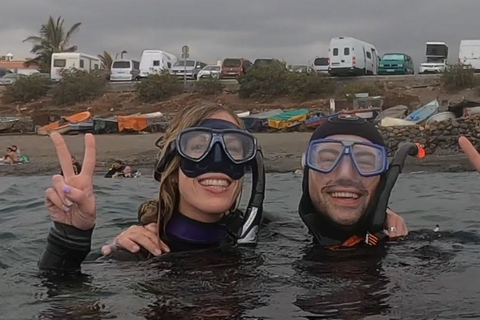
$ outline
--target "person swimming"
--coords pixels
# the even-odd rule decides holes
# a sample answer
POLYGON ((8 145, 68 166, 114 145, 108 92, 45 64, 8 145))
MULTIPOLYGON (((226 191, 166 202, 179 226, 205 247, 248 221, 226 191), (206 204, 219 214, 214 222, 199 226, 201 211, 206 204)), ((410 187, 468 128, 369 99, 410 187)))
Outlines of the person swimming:
POLYGON ((124 171, 126 166, 125 165, 122 160, 115 160, 107 172, 104 176, 106 178, 111 178, 115 177, 120 174, 123 174, 123 170, 124 171))
MULTIPOLYGON (((303 193, 298 212, 303 222, 314 236, 314 242, 331 248, 364 243, 367 236, 371 243, 378 243, 384 233, 392 239, 408 235, 408 231, 404 221, 400 216, 386 207, 391 188, 387 183, 396 178, 395 174, 396 162, 389 169, 387 165, 387 155, 383 139, 374 125, 356 117, 345 118, 333 116, 313 133, 304 159, 305 163, 302 186, 303 193), (384 195, 383 188, 390 188, 384 195), (381 205, 385 206, 382 214, 381 205), (370 235, 369 231, 376 233, 370 235)), ((117 237, 116 242, 129 251, 133 251, 128 229, 117 237)), ((148 251, 155 247, 150 245, 148 251)), ((402 149, 402 153, 407 149, 402 149)))
POLYGON ((392 163, 389 169, 386 147, 381 135, 374 125, 361 118, 353 116, 339 116, 331 116, 326 123, 316 129, 312 135, 304 159, 305 163, 302 185, 302 194, 298 211, 300 217, 313 236, 315 242, 329 249, 352 247, 362 244, 375 245, 388 237, 395 238, 408 235, 408 231, 402 218, 387 207, 390 194, 399 172, 397 166, 403 167, 406 150, 411 153, 417 151, 417 145, 407 144, 400 152, 402 156, 392 163))
MULTIPOLYGON (((223 107, 214 105, 207 105, 202 107, 185 109, 172 123, 165 135, 157 143, 161 150, 154 177, 160 183, 158 199, 141 204, 138 212, 141 226, 132 226, 110 245, 102 248, 102 254, 114 257, 120 247, 132 252, 139 252, 145 256, 150 252, 157 256, 162 253, 210 248, 237 243, 256 244, 257 232, 262 219, 265 177, 261 152, 256 139, 244 129, 241 121, 234 113, 223 107), (252 194, 246 212, 237 209, 242 188, 243 178, 248 168, 252 171, 252 194), (140 252, 140 246, 148 250, 140 252)), ((80 272, 80 266, 90 251, 92 235, 96 219, 96 209, 92 183, 95 164, 95 141, 92 135, 85 135, 85 155, 83 168, 80 175, 74 175, 69 159, 70 155, 61 135, 51 134, 65 177, 58 175, 53 177, 53 187, 46 190, 46 204, 54 224, 48 235, 46 248, 39 262, 39 270, 46 272, 65 273, 80 272)))

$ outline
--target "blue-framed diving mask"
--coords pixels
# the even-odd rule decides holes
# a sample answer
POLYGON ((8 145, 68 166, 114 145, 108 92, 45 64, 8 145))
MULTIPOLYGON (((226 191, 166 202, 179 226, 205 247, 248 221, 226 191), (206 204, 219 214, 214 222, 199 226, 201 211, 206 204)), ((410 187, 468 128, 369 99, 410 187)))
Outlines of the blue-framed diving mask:
POLYGON ((388 158, 386 148, 377 144, 342 140, 324 139, 317 139, 311 141, 308 146, 307 152, 305 156, 305 164, 308 168, 317 172, 326 174, 331 172, 338 167, 344 157, 349 157, 352 163, 360 175, 364 177, 370 177, 384 174, 388 168, 388 158))

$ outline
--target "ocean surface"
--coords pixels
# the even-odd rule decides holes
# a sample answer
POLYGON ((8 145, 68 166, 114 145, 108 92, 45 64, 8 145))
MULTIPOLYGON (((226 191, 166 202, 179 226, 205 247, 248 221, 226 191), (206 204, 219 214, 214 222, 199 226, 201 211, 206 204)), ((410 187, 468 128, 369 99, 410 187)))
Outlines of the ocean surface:
MULTIPOLYGON (((37 262, 42 252, 51 222, 44 207, 44 191, 51 182, 50 177, 2 177, 0 188, 0 319, 305 319, 480 319, 480 176, 476 173, 452 173, 446 174, 412 173, 401 175, 391 198, 391 207, 403 215, 411 232, 411 239, 389 244, 386 255, 326 257, 310 246, 306 231, 296 213, 301 187, 301 177, 290 174, 269 174, 265 208, 279 218, 262 230, 260 244, 254 249, 217 250, 184 254, 171 254, 151 261, 135 262, 91 261, 83 264, 83 271, 89 275, 81 279, 49 280, 37 277, 37 262), (432 231, 438 224, 440 232, 432 231)), ((98 251, 102 244, 110 241, 123 230, 136 222, 137 207, 143 201, 151 198, 158 190, 154 179, 144 176, 138 179, 124 180, 97 178, 98 220, 94 235, 93 251, 98 251)))

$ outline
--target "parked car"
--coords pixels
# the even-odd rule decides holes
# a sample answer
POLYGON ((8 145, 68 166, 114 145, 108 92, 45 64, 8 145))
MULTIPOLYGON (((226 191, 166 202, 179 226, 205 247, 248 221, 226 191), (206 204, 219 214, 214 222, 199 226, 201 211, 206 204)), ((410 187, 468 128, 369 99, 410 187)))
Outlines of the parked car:
POLYGON ((292 65, 294 66, 291 66, 287 69, 291 72, 304 73, 306 73, 308 74, 312 72, 312 68, 310 66, 306 65, 292 65))
POLYGON ((0 86, 3 86, 12 84, 21 76, 22 76, 21 74, 13 73, 8 73, 1 77, 0 78, 0 86))
POLYGON ((219 78, 219 77, 221 70, 221 66, 217 65, 208 65, 203 68, 203 69, 199 71, 197 78, 197 80, 199 80, 203 78, 213 77, 214 78, 219 78))
POLYGON ((236 78, 245 74, 254 66, 248 59, 240 58, 226 58, 223 62, 221 67, 220 78, 236 78))
POLYGON ((260 65, 265 64, 277 64, 277 65, 285 68, 286 67, 285 63, 277 59, 268 59, 263 58, 259 59, 256 59, 253 64, 253 68, 259 67, 260 65))
POLYGON ((0 66, 0 78, 9 73, 14 73, 10 70, 5 68, 1 68, 0 66))
POLYGON ((185 73, 187 79, 192 79, 196 80, 198 78, 198 74, 203 68, 207 66, 207 64, 203 62, 200 61, 187 59, 188 60, 177 60, 173 65, 170 71, 171 74, 178 76, 183 78, 185 73))
POLYGON ((412 58, 409 55, 401 53, 387 53, 381 59, 378 71, 378 75, 402 74, 414 74, 414 67, 412 58))
POLYGON ((115 60, 112 64, 110 74, 110 81, 130 81, 139 80, 140 74, 140 62, 135 60, 115 60))
POLYGON ((314 60, 312 68, 315 72, 323 74, 328 74, 329 72, 329 58, 325 57, 318 57, 314 59, 314 60))

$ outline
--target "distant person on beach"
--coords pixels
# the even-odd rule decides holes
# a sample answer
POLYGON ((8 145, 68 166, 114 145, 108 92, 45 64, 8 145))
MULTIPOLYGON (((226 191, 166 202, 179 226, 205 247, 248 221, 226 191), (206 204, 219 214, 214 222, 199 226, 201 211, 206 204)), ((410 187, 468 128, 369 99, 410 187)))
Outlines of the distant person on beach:
POLYGON ((122 173, 123 175, 123 172, 126 166, 125 165, 122 160, 115 160, 107 172, 104 177, 107 178, 111 178, 117 175, 122 173))
POLYGON ((12 147, 8 147, 6 150, 6 154, 4 156, 3 161, 4 163, 12 165, 18 163, 19 161, 16 151, 13 150, 12 147))
MULTIPOLYGON (((138 211, 139 225, 131 227, 116 238, 113 244, 102 248, 102 254, 115 258, 117 254, 133 252, 138 257, 145 258, 151 255, 157 256, 163 253, 213 248, 245 241, 256 243, 258 227, 262 215, 265 186, 264 166, 256 138, 245 129, 242 122, 235 113, 224 107, 210 104, 194 108, 185 108, 171 124, 163 137, 156 142, 160 152, 154 176, 159 183, 158 198, 141 204, 138 211), (245 213, 238 209, 244 177, 247 167, 251 167, 253 183, 250 202, 245 213)), ((53 177, 53 187, 46 190, 46 206, 54 223, 47 238, 47 246, 39 262, 39 269, 48 273, 65 274, 80 274, 80 266, 90 251, 97 210, 93 186, 93 175, 96 161, 95 140, 93 135, 85 134, 85 153, 82 171, 78 176, 74 174, 68 149, 61 135, 53 132, 51 138, 55 146, 64 176, 57 175, 53 177)))
MULTIPOLYGON (((80 163, 78 162, 74 156, 71 156, 72 166, 73 166, 74 174, 76 175, 80 174, 82 168, 80 163)), ((61 170, 60 175, 64 176, 63 171, 63 170, 61 170)))
POLYGON ((19 148, 15 145, 12 145, 11 147, 12 151, 13 151, 17 154, 17 158, 20 159, 21 157, 21 152, 19 148))

